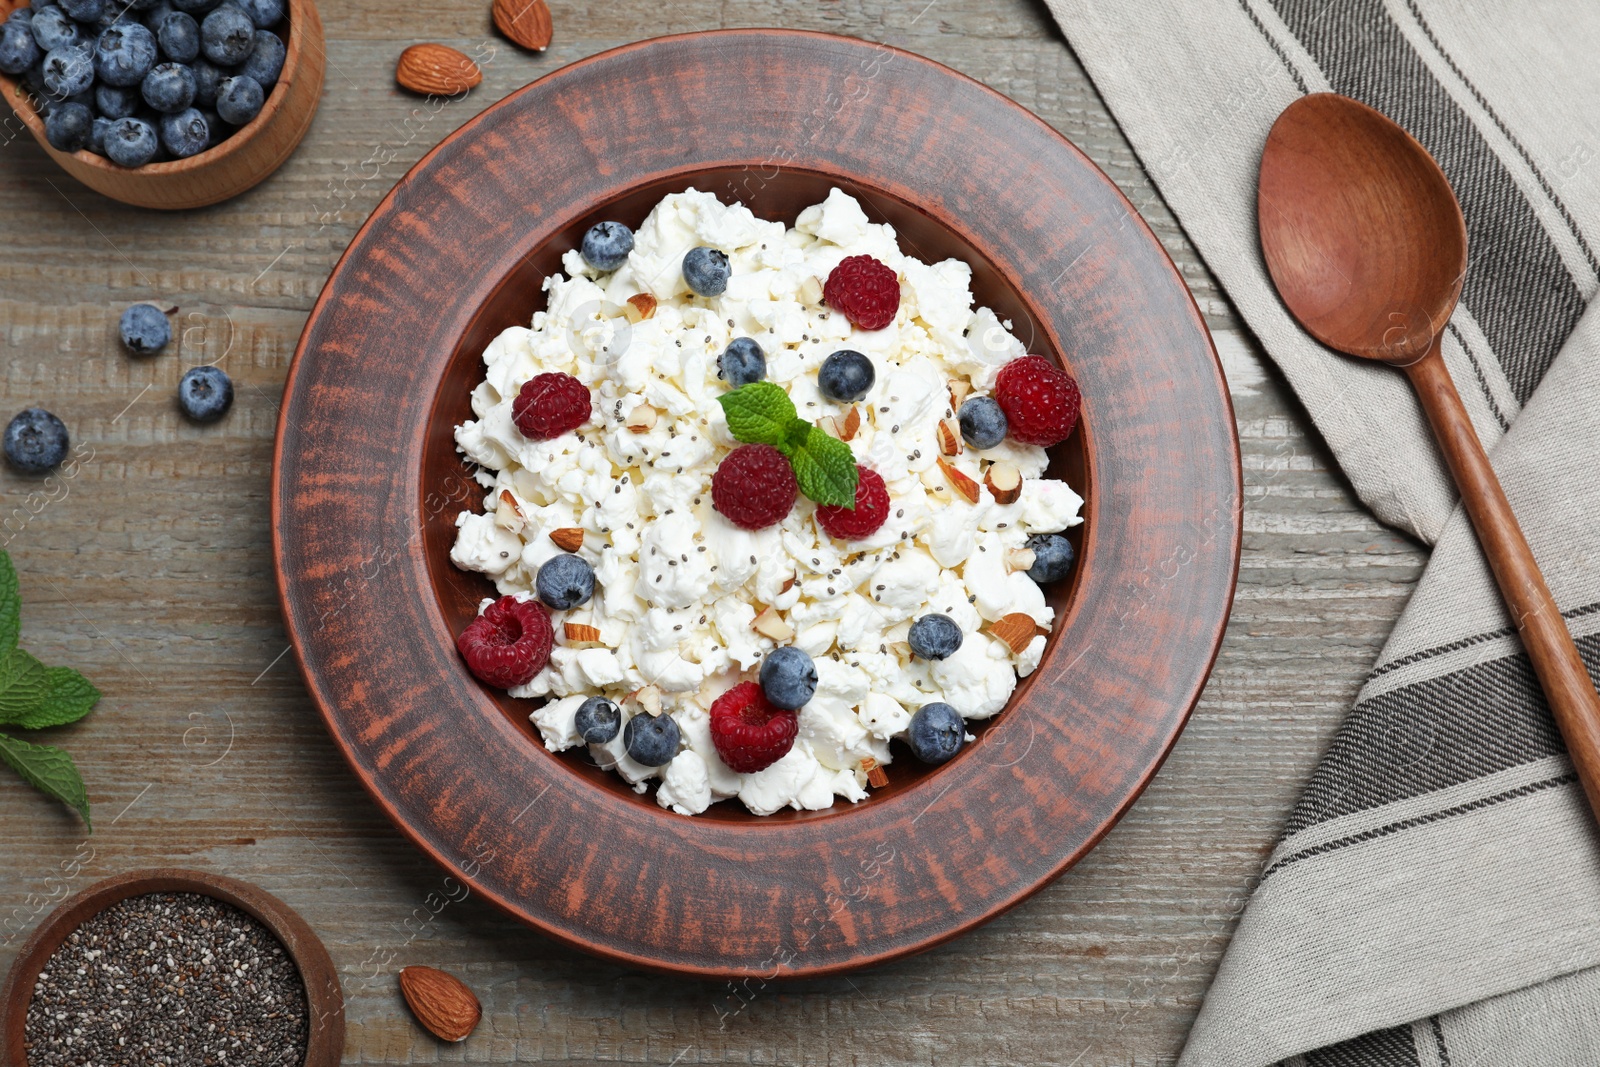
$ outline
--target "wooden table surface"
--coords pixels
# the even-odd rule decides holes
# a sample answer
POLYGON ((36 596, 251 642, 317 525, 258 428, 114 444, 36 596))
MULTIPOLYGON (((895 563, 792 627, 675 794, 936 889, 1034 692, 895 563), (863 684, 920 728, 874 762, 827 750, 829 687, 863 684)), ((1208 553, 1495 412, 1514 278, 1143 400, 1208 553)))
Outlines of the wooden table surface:
POLYGON ((1301 408, 1250 337, 1155 191, 1040 0, 621 0, 601 5, 551 0, 556 42, 542 57, 520 53, 491 32, 488 0, 444 0, 424 7, 381 0, 324 0, 329 62, 326 92, 310 136, 276 176, 230 204, 174 216, 126 208, 75 185, 27 138, 0 133, 0 415, 37 403, 56 412, 92 453, 70 479, 48 488, 4 470, 0 537, 22 573, 24 646, 46 661, 81 667, 106 694, 92 717, 47 739, 68 746, 90 786, 95 833, 7 773, 0 773, 0 969, 42 913, 67 893, 134 866, 200 866, 254 881, 296 907, 328 943, 348 996, 348 1063, 1058 1063, 1079 1066, 1172 1064, 1266 854, 1291 805, 1418 577, 1426 553, 1361 510, 1301 408), (1221 350, 1237 409, 1247 491, 1243 560, 1233 621, 1205 697, 1164 769, 1130 814, 1084 862, 1022 907, 965 938, 919 957, 846 978, 773 986, 737 999, 726 986, 644 976, 557 946, 462 892, 390 828, 333 751, 285 648, 267 545, 269 477, 277 401, 299 332, 329 270, 370 209, 413 162, 477 111, 554 67, 614 45, 670 32, 776 24, 850 34, 905 46, 980 79, 1035 112, 1083 148, 1139 206, 1188 280, 1221 350), (398 997, 395 972, 412 963, 446 967, 468 980, 484 1002, 485 1022, 465 1045, 442 1046, 415 1025, 398 997), (397 53, 419 39, 486 51, 484 83, 465 100, 438 105, 397 91, 391 77, 397 53), (197 428, 177 414, 174 387, 186 366, 220 359, 237 384, 237 403, 223 423, 197 428), (131 360, 116 342, 116 315, 138 300, 180 306, 178 343, 155 360, 131 360))

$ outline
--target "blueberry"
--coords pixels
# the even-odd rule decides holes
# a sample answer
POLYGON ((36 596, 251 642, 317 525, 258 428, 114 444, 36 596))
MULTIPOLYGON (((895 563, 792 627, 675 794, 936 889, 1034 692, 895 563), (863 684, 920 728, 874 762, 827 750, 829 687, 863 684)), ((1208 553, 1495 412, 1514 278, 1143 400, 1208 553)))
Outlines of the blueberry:
POLYGON ((621 727, 621 712, 615 703, 603 697, 595 696, 586 699, 577 710, 575 718, 575 729, 585 742, 591 744, 603 744, 615 738, 621 727))
POLYGON ((95 115, 92 119, 91 130, 86 147, 89 151, 102 156, 106 156, 105 141, 115 120, 95 115))
MULTIPOLYGON (((107 133, 105 143, 105 154, 113 162, 121 166, 132 168, 142 166, 154 159, 160 146, 155 127, 145 120, 131 116, 115 120, 107 133)), ((160 316, 165 327, 165 316, 160 316)))
MULTIPOLYGON (((232 66, 242 63, 254 48, 255 25, 242 9, 232 3, 224 3, 206 15, 201 25, 202 52, 210 62, 223 66, 232 66)), ((175 5, 182 9, 185 5, 180 3, 175 5)))
POLYGON ((18 470, 29 473, 41 473, 52 469, 64 459, 68 451, 69 439, 66 428, 59 418, 40 408, 29 408, 15 415, 4 431, 3 446, 7 460, 18 470))
POLYGON ((580 250, 583 259, 594 269, 602 271, 614 271, 625 262, 634 245, 634 235, 631 229, 621 223, 613 221, 602 221, 589 228, 582 239, 580 250))
POLYGON ((786 709, 798 709, 811 699, 819 679, 812 658, 801 649, 791 646, 783 646, 774 649, 763 658, 759 673, 759 681, 767 700, 776 707, 786 709))
POLYGON ((718 360, 718 376, 727 382, 731 388, 738 388, 750 383, 763 380, 766 376, 766 360, 763 350, 753 338, 739 337, 731 341, 718 360))
POLYGON ((286 9, 284 0, 241 0, 241 5, 257 27, 261 29, 266 29, 276 25, 284 19, 286 9))
POLYGON ((823 396, 839 402, 854 402, 864 397, 875 383, 875 370, 869 358, 858 351, 843 349, 830 354, 822 363, 818 377, 818 387, 823 396))
POLYGON ((214 108, 220 84, 228 75, 201 57, 189 65, 195 78, 196 86, 195 104, 203 108, 214 108))
POLYGON ((200 50, 200 34, 199 23, 189 14, 179 11, 172 11, 156 26, 155 35, 163 55, 176 62, 189 63, 198 57, 200 50))
POLYGON ((95 72, 101 82, 109 86, 124 87, 139 85, 155 66, 157 59, 157 37, 139 23, 117 24, 102 32, 98 41, 95 60, 95 72))
POLYGON ((54 6, 36 11, 30 23, 30 28, 41 51, 47 53, 64 46, 85 44, 87 40, 83 30, 58 7, 54 6))
POLYGON ((553 609, 567 610, 587 603, 594 594, 595 576, 591 565, 579 556, 572 554, 562 554, 552 557, 539 567, 536 580, 536 588, 539 599, 553 609))
POLYGON ((949 704, 938 702, 922 706, 910 719, 906 740, 913 754, 924 763, 939 764, 947 761, 958 752, 964 741, 965 727, 961 716, 949 704))
POLYGON ((908 631, 908 639, 912 652, 918 657, 929 660, 943 660, 954 654, 962 645, 964 636, 960 626, 948 616, 940 613, 929 613, 915 620, 908 631))
POLYGON ((97 22, 105 15, 107 7, 106 0, 57 0, 59 7, 71 18, 81 23, 97 22))
POLYGON ((1054 582, 1066 577, 1071 572, 1075 559, 1075 554, 1071 544, 1063 535, 1053 533, 1031 536, 1024 545, 1035 553, 1035 562, 1026 573, 1036 582, 1042 584, 1054 582))
POLYGON ((93 116, 89 108, 80 103, 66 103, 53 110, 47 117, 45 122, 46 138, 50 146, 61 152, 75 152, 86 147, 92 134, 93 116))
POLYGON ((731 267, 727 255, 719 250, 704 246, 698 246, 689 250, 682 262, 682 272, 687 285, 695 294, 705 297, 717 296, 725 292, 731 273, 731 267))
POLYGON ((235 126, 245 125, 259 114, 266 97, 261 85, 253 78, 237 75, 226 79, 219 86, 215 105, 218 115, 226 122, 235 126))
POLYGON ((176 158, 187 158, 205 150, 210 144, 210 129, 207 122, 198 110, 191 107, 187 111, 159 116, 159 131, 161 145, 176 158))
POLYGON ((129 117, 135 113, 142 98, 137 88, 125 88, 101 84, 94 87, 95 110, 103 117, 114 120, 129 117))
POLYGON ((224 416, 230 408, 233 401, 234 391, 228 375, 219 368, 208 364, 191 368, 180 379, 178 390, 179 405, 184 414, 196 422, 207 423, 216 421, 224 416))
POLYGON ((265 30, 257 30, 254 36, 255 44, 251 54, 238 69, 238 74, 254 78, 265 90, 275 85, 281 73, 286 57, 285 45, 277 35, 265 30))
POLYGON ((15 75, 22 74, 40 60, 42 53, 27 23, 12 18, 0 27, 0 72, 15 75))
POLYGON ((202 14, 211 11, 219 5, 219 0, 170 0, 171 6, 178 10, 195 15, 202 14))
POLYGON ((141 82, 141 93, 145 102, 158 111, 169 114, 186 111, 193 104, 196 91, 196 81, 190 68, 186 65, 174 62, 164 62, 155 66, 141 82))
POLYGON ((991 398, 984 395, 967 399, 959 409, 958 418, 961 434, 966 443, 976 449, 988 449, 998 446, 1005 438, 1008 428, 1008 421, 999 404, 991 398))
POLYGON ((156 7, 166 0, 127 0, 121 6, 130 11, 146 12, 156 7))
POLYGON ((204 108, 198 108, 199 113, 206 124, 209 132, 207 147, 213 147, 225 139, 229 128, 215 111, 204 108))
MULTIPOLYGON (((122 313, 119 324, 119 330, 122 342, 131 354, 142 356, 154 355, 171 341, 171 327, 166 315, 159 309, 149 304, 136 304, 129 307, 122 313)), ((138 118, 118 121, 118 127, 128 123, 142 123, 138 118)), ((123 135, 120 130, 113 132, 113 139, 120 139, 123 135)))
POLYGON ((92 46, 68 44, 49 51, 43 62, 43 79, 45 87, 50 94, 59 99, 67 98, 90 88, 94 79, 94 54, 92 46))
POLYGON ((680 730, 675 720, 669 715, 638 714, 629 719, 623 733, 624 746, 628 756, 636 762, 648 766, 660 766, 670 762, 676 755, 680 746, 680 730))
POLYGON ((23 6, 13 10, 6 20, 9 22, 15 22, 24 25, 30 24, 34 13, 31 7, 27 6, 23 6))
POLYGON ((153 32, 159 29, 161 23, 167 15, 176 10, 168 0, 157 0, 141 13, 141 20, 145 26, 153 32))

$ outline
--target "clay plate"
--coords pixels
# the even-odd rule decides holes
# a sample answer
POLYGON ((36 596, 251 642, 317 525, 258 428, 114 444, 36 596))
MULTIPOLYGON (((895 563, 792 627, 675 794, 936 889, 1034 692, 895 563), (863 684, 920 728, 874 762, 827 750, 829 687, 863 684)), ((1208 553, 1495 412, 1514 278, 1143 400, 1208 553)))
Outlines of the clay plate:
POLYGON ((700 976, 819 975, 900 957, 949 939, 1013 906, 1069 867, 1102 837, 1153 776, 1197 700, 1221 639, 1237 574, 1241 501, 1238 446, 1225 382, 1201 318, 1173 264, 1117 188, 1077 150, 1033 115, 979 84, 916 55, 851 39, 783 31, 731 31, 649 40, 578 62, 526 87, 468 123, 416 166, 373 213, 324 288, 299 346, 281 413, 274 478, 273 543, 287 625, 310 690, 338 746, 384 811, 427 853, 501 907, 562 941, 633 965, 700 976), (1030 349, 1064 361, 1084 390, 1084 420, 1052 464, 1088 500, 1075 579, 1053 597, 1061 614, 1041 668, 1021 685, 1009 708, 951 763, 930 771, 906 756, 890 766, 891 784, 860 805, 757 819, 730 802, 692 819, 665 812, 580 756, 546 753, 526 717, 532 707, 481 687, 460 664, 452 642, 492 586, 448 563, 456 513, 482 501, 452 445, 488 340, 542 306, 540 283, 593 221, 613 217, 635 225, 663 194, 693 185, 787 222, 838 184, 898 230, 903 248, 930 262, 955 255, 973 265, 976 298, 1010 320, 1030 349))
POLYGON ((86 920, 124 899, 155 893, 195 893, 227 902, 256 918, 274 934, 297 967, 306 991, 309 1014, 309 1037, 303 1067, 336 1067, 341 1062, 345 1040, 344 1003, 336 969, 326 948, 304 919, 281 900, 252 884, 224 876, 193 870, 158 868, 131 871, 102 880, 67 899, 49 914, 20 947, 0 993, 0 1037, 4 1063, 14 1067, 26 1067, 25 1027, 27 1012, 38 977, 56 949, 86 920))

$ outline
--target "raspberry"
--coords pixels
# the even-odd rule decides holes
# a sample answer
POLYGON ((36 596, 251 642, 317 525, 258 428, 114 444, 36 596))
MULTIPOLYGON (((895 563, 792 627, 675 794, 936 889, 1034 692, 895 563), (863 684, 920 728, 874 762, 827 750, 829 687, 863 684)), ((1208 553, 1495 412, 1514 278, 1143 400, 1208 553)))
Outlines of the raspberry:
POLYGON ((852 324, 864 330, 881 330, 893 321, 900 303, 900 287, 895 271, 872 256, 858 255, 845 258, 831 271, 824 287, 824 300, 831 307, 843 313, 852 324))
POLYGON ((525 684, 547 665, 553 642, 553 629, 549 614, 541 604, 533 601, 519 601, 509 594, 488 606, 481 615, 470 623, 457 639, 457 647, 472 673, 484 683, 500 688, 509 688, 525 684))
POLYGON ((798 494, 798 485, 788 459, 773 446, 764 444, 744 444, 735 449, 721 461, 712 478, 713 507, 735 525, 747 530, 759 530, 781 521, 792 509, 798 494))
POLYGON ((792 747, 798 732, 798 714, 794 711, 779 709, 770 704, 758 683, 747 681, 737 685, 714 701, 710 713, 710 731, 713 744, 722 761, 737 773, 753 773, 767 768, 785 755, 792 747))
POLYGON ((1006 415, 1010 437, 1025 443, 1049 447, 1071 435, 1078 419, 1081 401, 1079 389, 1074 379, 1042 356, 1030 355, 1013 360, 1000 369, 993 395, 1006 415))
POLYGON ((843 540, 858 540, 868 538, 881 527, 889 514, 890 500, 884 481, 878 473, 858 465, 858 480, 854 510, 839 506, 819 506, 816 511, 816 520, 827 534, 843 540))
POLYGON ((576 428, 591 417, 591 400, 589 390, 577 379, 565 373, 540 373, 524 384, 512 406, 512 416, 517 427, 524 436, 536 440, 551 439, 576 428))

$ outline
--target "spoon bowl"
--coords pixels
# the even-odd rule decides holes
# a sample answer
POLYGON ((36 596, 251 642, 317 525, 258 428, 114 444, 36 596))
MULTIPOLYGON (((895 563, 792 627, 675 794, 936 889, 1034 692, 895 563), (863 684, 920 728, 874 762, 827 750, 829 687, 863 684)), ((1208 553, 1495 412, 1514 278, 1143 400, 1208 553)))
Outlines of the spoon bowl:
POLYGON ((1328 346, 1354 356, 1405 365, 1425 356, 1456 305, 1467 263, 1466 225, 1454 193, 1435 160, 1410 134, 1376 110, 1335 93, 1303 96, 1282 113, 1270 131, 1261 162, 1258 195, 1258 223, 1269 272, 1285 303, 1310 334, 1328 346))

